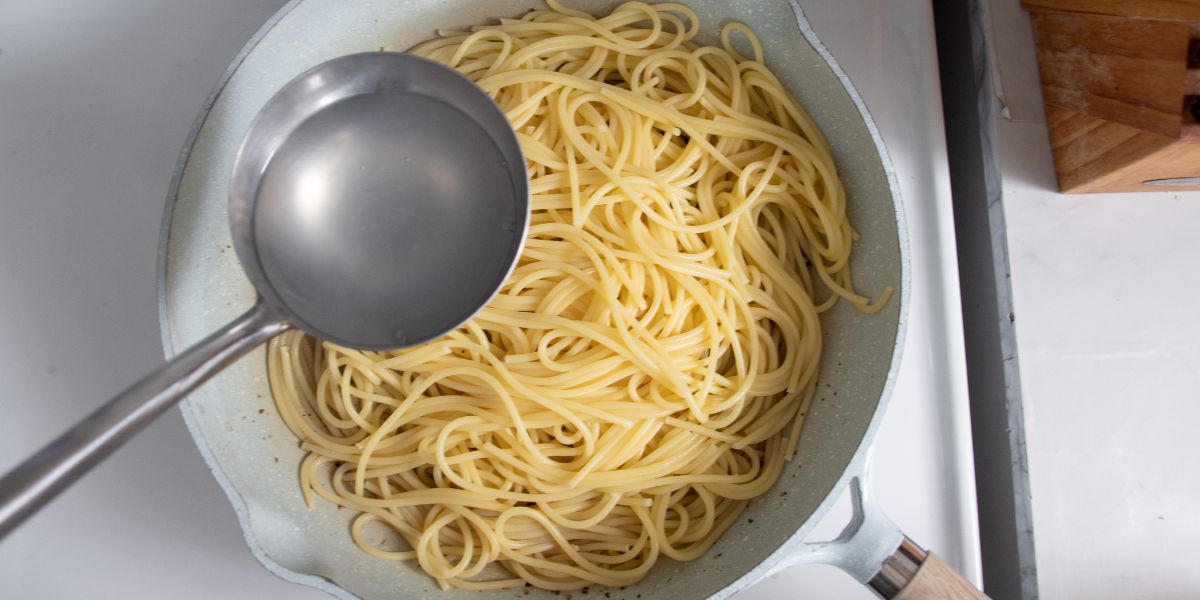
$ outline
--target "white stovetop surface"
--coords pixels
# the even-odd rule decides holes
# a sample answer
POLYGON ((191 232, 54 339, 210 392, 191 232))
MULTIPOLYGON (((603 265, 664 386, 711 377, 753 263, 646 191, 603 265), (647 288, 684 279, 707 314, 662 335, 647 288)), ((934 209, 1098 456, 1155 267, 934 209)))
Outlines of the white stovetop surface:
MULTIPOLYGON (((0 333, 0 471, 6 469, 161 361, 154 281, 160 215, 176 157, 202 100, 241 45, 284 0, 110 0, 63 0, 54 3, 12 2, 0 4, 0 333)), ((802 0, 815 29, 862 93, 888 144, 907 205, 914 276, 908 345, 896 392, 878 438, 872 462, 873 479, 881 505, 908 534, 978 581, 979 556, 953 235, 930 7, 906 0, 802 0)), ((232 510, 191 443, 178 412, 171 411, 0 545, 0 597, 245 598, 324 598, 324 594, 279 580, 259 565, 245 547, 232 510)), ((738 595, 745 600, 780 597, 873 598, 873 594, 830 566, 794 567, 738 595)), ((817 535, 832 538, 845 522, 843 506, 821 524, 817 535)))

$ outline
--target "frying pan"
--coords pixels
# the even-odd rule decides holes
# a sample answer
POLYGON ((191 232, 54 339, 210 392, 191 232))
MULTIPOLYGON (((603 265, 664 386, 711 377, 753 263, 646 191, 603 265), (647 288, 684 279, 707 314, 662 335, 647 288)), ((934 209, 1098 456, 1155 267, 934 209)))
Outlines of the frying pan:
MULTIPOLYGON (((856 286, 871 295, 892 284, 900 291, 882 312, 867 316, 843 302, 824 316, 825 347, 818 395, 809 410, 796 454, 771 492, 756 500, 704 557, 686 564, 663 558, 640 584, 617 590, 591 587, 614 598, 724 598, 779 570, 804 561, 836 564, 885 598, 967 598, 984 596, 905 536, 872 504, 864 473, 870 443, 882 417, 899 366, 909 295, 906 230, 895 176, 878 133, 860 98, 808 25, 796 1, 725 2, 720 0, 684 0, 702 19, 702 43, 713 43, 722 22, 740 20, 755 30, 763 42, 767 64, 809 111, 828 137, 850 201, 850 219, 862 238, 855 248, 856 286), (848 486, 854 514, 842 535, 832 542, 806 543, 809 532, 848 486)), ((167 355, 196 341, 251 306, 256 298, 233 253, 226 212, 230 174, 237 145, 260 107, 292 77, 330 58, 363 51, 404 49, 433 36, 439 28, 456 28, 516 16, 543 5, 537 0, 293 0, 269 20, 239 54, 204 105, 179 162, 164 215, 159 268, 160 321, 167 355)), ((252 552, 266 567, 283 578, 322 589, 340 598, 428 597, 449 600, 551 596, 525 589, 488 592, 441 590, 413 565, 373 559, 354 545, 347 531, 353 515, 326 502, 307 510, 299 492, 297 473, 303 453, 274 410, 266 375, 263 350, 246 357, 194 393, 180 407, 200 451, 235 508, 252 552)), ((597 13, 609 11, 617 1, 569 0, 569 5, 597 13)))

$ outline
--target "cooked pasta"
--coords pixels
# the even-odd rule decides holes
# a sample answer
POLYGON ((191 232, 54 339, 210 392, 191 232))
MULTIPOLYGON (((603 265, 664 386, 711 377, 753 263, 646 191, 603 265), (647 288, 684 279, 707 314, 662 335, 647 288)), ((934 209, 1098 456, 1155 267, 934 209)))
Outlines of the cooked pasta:
POLYGON ((493 301, 461 328, 431 343, 395 352, 361 352, 291 332, 272 341, 269 351, 270 381, 279 412, 308 454, 300 469, 300 488, 311 507, 315 495, 358 512, 350 533, 365 552, 383 559, 413 560, 441 585, 486 590, 530 584, 549 590, 634 584, 662 557, 685 561, 700 557, 753 499, 772 487, 796 445, 806 406, 813 397, 822 345, 820 314, 842 298, 869 312, 886 303, 889 290, 874 304, 853 290, 849 269, 854 232, 846 217, 846 198, 825 139, 810 118, 765 65, 761 44, 746 26, 732 22, 721 31, 721 47, 696 45, 699 20, 685 5, 629 2, 600 19, 549 0, 547 9, 463 31, 447 31, 410 51, 449 65, 476 81, 505 110, 524 151, 532 196, 530 228, 520 262, 493 301), (381 524, 395 532, 406 547, 383 549, 364 532, 381 524))

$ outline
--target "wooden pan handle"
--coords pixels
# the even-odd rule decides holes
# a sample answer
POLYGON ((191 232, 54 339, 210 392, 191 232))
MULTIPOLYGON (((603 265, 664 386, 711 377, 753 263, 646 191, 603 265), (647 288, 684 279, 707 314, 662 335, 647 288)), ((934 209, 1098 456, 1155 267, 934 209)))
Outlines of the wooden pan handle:
POLYGON ((933 553, 929 553, 913 578, 894 598, 894 600, 952 600, 967 599, 988 600, 988 596, 974 586, 933 553))
POLYGON ((988 600, 988 596, 974 586, 933 553, 927 552, 910 539, 905 536, 895 551, 884 562, 879 572, 867 583, 877 594, 887 600, 988 600))

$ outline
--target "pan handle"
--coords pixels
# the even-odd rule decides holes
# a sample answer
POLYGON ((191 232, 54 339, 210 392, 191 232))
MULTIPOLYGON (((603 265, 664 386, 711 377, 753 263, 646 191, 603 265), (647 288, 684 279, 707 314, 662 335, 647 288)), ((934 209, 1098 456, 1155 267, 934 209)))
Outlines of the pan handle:
POLYGON ((973 585, 933 553, 925 552, 906 536, 897 550, 885 562, 879 573, 867 584, 882 597, 898 600, 989 599, 987 595, 973 585), (894 594, 886 595, 896 590, 894 594))
POLYGON ((853 512, 850 521, 837 538, 827 542, 805 542, 778 569, 797 564, 820 563, 836 566, 871 588, 877 595, 886 600, 939 600, 984 599, 988 597, 933 553, 926 551, 905 535, 872 500, 864 475, 855 475, 849 482, 853 512))

